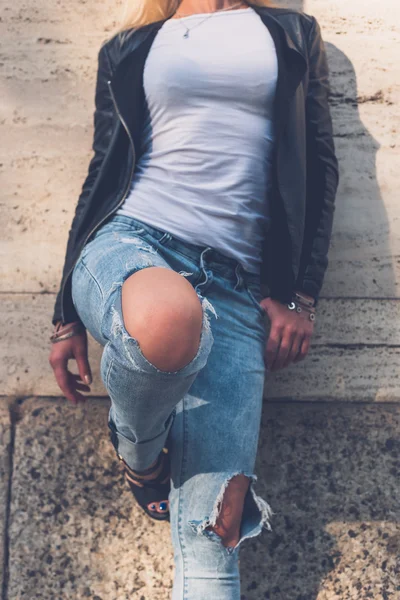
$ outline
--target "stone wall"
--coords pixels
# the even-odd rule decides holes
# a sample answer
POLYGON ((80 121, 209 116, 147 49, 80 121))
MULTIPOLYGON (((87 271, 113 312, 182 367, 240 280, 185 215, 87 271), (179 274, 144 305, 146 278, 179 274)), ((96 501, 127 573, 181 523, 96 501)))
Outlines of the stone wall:
MULTIPOLYGON (((335 138, 341 173, 329 270, 325 281, 313 346, 307 361, 271 377, 265 390, 269 397, 323 398, 393 400, 399 396, 400 334, 399 328, 400 210, 397 196, 400 69, 395 50, 399 37, 398 3, 333 0, 309 0, 304 7, 300 0, 292 4, 318 17, 329 54, 335 138)), ((96 55, 101 41, 110 35, 121 7, 105 0, 92 3, 79 1, 51 3, 46 0, 31 3, 21 0, 11 3, 5 2, 1 26, 2 141, 1 155, 2 207, 0 255, 1 330, 2 334, 0 377, 3 393, 57 395, 58 391, 47 363, 49 329, 55 293, 59 284, 68 230, 91 154, 92 120, 96 55)), ((105 394, 98 376, 99 349, 93 345, 92 361, 96 375, 94 394, 105 394)))

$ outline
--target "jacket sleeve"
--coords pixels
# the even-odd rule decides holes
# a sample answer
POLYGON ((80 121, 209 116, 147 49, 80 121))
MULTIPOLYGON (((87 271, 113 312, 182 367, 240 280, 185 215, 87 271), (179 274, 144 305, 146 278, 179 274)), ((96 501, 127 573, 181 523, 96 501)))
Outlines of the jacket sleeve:
POLYGON ((309 81, 306 99, 307 175, 307 200, 305 230, 298 278, 296 282, 295 289, 314 297, 317 303, 328 262, 328 253, 332 229, 336 193, 339 179, 338 164, 334 146, 332 122, 329 105, 329 71, 325 46, 317 20, 312 16, 312 24, 309 34, 308 45, 309 67, 309 81))
MULTIPOLYGON (((98 65, 95 96, 94 129, 93 148, 94 153, 90 162, 87 175, 82 188, 75 211, 75 214, 70 228, 64 264, 62 282, 67 274, 68 266, 70 262, 69 258, 74 249, 78 225, 80 218, 103 162, 112 133, 113 123, 113 106, 108 84, 108 80, 110 80, 112 75, 112 67, 106 45, 102 45, 98 55, 98 65)), ((52 320, 53 324, 62 319, 61 308, 61 296, 62 290, 60 289, 57 296, 52 320)), ((78 315, 75 320, 79 320, 78 315)))

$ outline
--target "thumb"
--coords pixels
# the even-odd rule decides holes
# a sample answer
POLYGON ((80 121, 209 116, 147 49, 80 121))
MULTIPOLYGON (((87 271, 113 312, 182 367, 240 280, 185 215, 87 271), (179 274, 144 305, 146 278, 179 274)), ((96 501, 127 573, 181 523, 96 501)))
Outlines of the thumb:
POLYGON ((77 364, 80 377, 83 382, 88 385, 92 384, 92 376, 90 367, 88 359, 88 354, 87 349, 85 351, 77 353, 75 357, 77 364))

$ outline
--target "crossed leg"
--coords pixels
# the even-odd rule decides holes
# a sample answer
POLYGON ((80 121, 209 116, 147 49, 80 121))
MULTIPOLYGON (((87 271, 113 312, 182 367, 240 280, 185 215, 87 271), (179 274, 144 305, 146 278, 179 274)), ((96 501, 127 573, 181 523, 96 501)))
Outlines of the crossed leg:
MULTIPOLYGON (((160 267, 149 267, 133 274, 124 283, 122 289, 122 310, 125 327, 129 334, 137 340, 146 359, 161 371, 172 372, 182 368, 192 360, 198 351, 202 326, 202 307, 196 292, 187 280, 174 271, 160 267)), ((148 503, 149 510, 163 513, 169 510, 168 499, 163 501, 148 503)), ((135 472, 137 480, 145 482, 158 477, 163 467, 162 462, 157 470, 150 475, 143 476, 135 472)))
MULTIPOLYGON (((145 357, 161 371, 176 371, 190 362, 196 354, 199 346, 202 323, 202 307, 196 292, 187 280, 174 271, 160 267, 149 267, 133 274, 125 282, 122 288, 122 310, 125 327, 129 334, 137 340, 145 357)), ((221 538, 224 545, 235 546, 239 539, 240 525, 244 502, 249 485, 249 479, 243 475, 238 475, 230 481, 224 495, 216 524, 212 528, 221 538)), ((150 503, 147 508, 161 513, 169 510, 167 498, 164 502, 150 503)), ((153 474, 137 478, 144 481, 157 477, 162 468, 162 464, 153 474)))

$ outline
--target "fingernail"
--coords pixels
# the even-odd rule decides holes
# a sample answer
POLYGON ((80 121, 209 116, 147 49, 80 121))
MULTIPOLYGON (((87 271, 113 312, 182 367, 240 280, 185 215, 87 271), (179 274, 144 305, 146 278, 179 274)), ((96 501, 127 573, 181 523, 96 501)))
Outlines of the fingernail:
POLYGON ((90 385, 92 381, 90 376, 89 375, 85 375, 84 379, 86 384, 89 385, 90 385))

